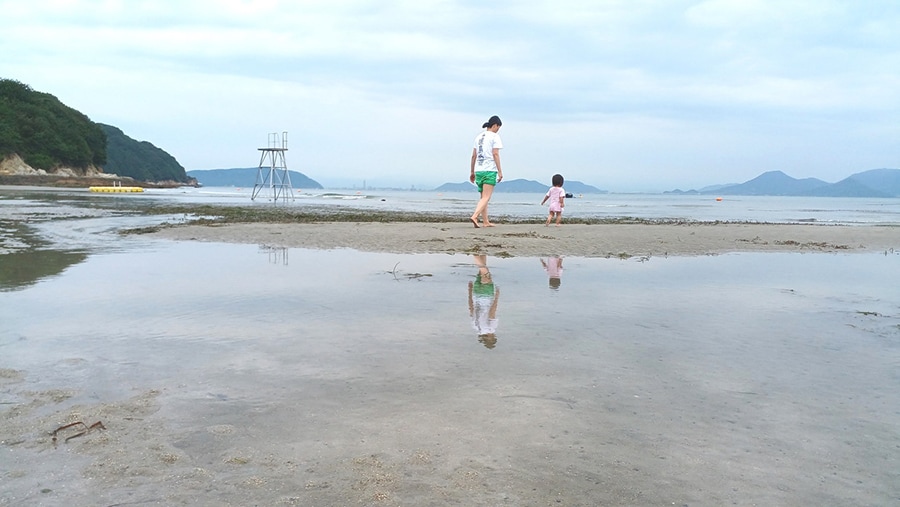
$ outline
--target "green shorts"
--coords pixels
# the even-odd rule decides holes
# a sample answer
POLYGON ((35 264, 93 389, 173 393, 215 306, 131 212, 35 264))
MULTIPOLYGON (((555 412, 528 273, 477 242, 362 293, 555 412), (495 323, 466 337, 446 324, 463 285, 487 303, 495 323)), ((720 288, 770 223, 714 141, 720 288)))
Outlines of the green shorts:
POLYGON ((497 171, 477 171, 475 178, 475 183, 480 193, 483 191, 483 185, 487 184, 489 185, 496 186, 497 180, 497 171))
POLYGON ((495 292, 494 284, 491 282, 486 283, 481 280, 481 275, 476 275, 476 280, 473 286, 473 294, 477 296, 493 296, 495 292))

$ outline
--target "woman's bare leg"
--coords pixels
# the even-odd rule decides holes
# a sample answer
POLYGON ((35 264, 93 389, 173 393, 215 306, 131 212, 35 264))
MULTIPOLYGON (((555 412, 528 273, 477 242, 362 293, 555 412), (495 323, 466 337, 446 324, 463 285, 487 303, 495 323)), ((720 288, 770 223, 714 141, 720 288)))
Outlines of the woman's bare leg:
POLYGON ((484 214, 483 221, 484 226, 491 226, 490 222, 487 219, 487 210, 488 204, 493 192, 494 186, 492 185, 485 184, 479 201, 473 214, 470 219, 476 227, 478 227, 477 220, 480 215, 484 214))

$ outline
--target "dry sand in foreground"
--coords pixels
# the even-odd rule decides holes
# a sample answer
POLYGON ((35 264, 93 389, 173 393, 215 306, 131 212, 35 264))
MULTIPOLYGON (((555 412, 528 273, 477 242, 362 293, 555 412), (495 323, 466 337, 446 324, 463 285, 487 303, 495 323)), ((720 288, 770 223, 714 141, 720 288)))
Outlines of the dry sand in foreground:
POLYGON ((467 223, 440 223, 322 222, 322 223, 194 225, 178 226, 159 230, 155 235, 171 239, 234 243, 262 244, 281 247, 323 249, 350 248, 362 251, 409 253, 482 253, 495 256, 548 256, 607 257, 708 255, 730 252, 839 252, 900 250, 900 228, 893 226, 836 226, 822 225, 706 223, 674 224, 571 224, 558 227, 529 224, 503 224, 490 228, 475 228, 467 223))

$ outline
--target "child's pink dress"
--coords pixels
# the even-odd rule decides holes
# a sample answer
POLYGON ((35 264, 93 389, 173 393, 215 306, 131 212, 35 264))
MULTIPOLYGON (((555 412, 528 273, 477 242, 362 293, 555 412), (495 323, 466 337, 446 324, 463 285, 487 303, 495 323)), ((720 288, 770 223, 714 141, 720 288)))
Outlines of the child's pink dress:
POLYGON ((549 212, 562 212, 562 208, 560 204, 560 197, 565 197, 565 190, 561 187, 554 187, 556 186, 550 188, 547 194, 546 194, 549 199, 549 212))

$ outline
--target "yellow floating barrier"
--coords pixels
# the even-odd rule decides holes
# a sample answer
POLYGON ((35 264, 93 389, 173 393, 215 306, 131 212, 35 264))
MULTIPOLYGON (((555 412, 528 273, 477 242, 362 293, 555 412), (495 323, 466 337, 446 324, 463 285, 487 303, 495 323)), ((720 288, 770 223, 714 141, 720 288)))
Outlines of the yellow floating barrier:
POLYGON ((145 192, 142 187, 128 186, 93 186, 88 188, 90 192, 111 193, 141 192, 145 192))

